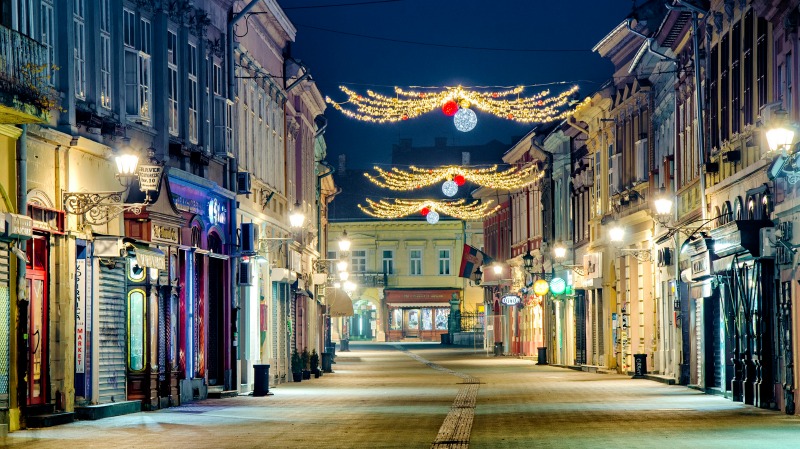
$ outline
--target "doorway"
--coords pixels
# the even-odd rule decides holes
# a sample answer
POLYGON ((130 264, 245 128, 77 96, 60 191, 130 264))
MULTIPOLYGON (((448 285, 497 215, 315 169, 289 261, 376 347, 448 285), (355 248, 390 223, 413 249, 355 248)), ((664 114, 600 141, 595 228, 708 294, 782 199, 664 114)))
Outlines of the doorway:
POLYGON ((33 238, 28 241, 26 250, 28 261, 26 268, 26 280, 29 293, 27 340, 28 369, 27 400, 27 405, 39 405, 47 402, 48 344, 48 240, 45 235, 35 234, 33 238))
POLYGON ((404 321, 406 324, 405 328, 404 337, 409 338, 418 338, 420 335, 419 329, 420 329, 420 309, 409 309, 404 311, 404 321))

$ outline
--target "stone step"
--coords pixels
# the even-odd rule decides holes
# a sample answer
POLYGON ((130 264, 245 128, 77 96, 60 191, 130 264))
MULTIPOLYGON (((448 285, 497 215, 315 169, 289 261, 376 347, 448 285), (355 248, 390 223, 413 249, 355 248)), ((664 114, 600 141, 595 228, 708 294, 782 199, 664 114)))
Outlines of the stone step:
POLYGON ((74 422, 75 418, 75 414, 71 412, 60 412, 56 413, 27 416, 25 420, 27 428, 38 428, 51 427, 74 422))
POLYGON ((238 390, 213 390, 209 389, 208 394, 208 398, 220 399, 221 398, 235 397, 238 396, 238 390))
POLYGON ((81 406, 75 406, 75 412, 77 419, 84 420, 94 420, 127 414, 140 412, 142 408, 140 399, 132 401, 126 401, 104 404, 81 406))

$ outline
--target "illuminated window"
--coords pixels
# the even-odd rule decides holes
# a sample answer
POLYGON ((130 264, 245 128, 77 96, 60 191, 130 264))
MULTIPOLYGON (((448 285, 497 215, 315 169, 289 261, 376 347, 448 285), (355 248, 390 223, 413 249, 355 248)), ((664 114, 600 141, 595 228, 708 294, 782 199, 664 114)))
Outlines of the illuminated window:
POLYGON ((129 335, 128 351, 129 355, 128 364, 130 371, 142 371, 145 367, 145 359, 144 355, 145 343, 145 314, 146 310, 145 301, 145 292, 141 289, 134 289, 129 292, 128 297, 128 337, 129 335))
POLYGON ((440 249, 438 252, 438 257, 439 275, 450 275, 450 249, 440 249))

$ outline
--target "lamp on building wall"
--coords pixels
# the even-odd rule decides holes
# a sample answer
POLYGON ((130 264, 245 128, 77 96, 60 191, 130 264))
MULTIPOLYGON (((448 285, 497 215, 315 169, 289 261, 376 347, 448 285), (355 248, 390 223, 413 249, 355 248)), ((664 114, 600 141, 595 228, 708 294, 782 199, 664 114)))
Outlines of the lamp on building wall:
POLYGON ((529 250, 523 257, 522 255, 523 265, 523 269, 530 274, 532 274, 534 270, 534 258, 531 254, 529 250))
POLYGON ((788 153, 791 147, 794 142, 795 132, 788 119, 788 113, 782 109, 773 112, 774 116, 770 121, 770 127, 765 133, 769 149, 773 152, 778 151, 784 153, 788 153))
POLYGON ((148 150, 149 164, 140 165, 139 156, 137 152, 129 147, 129 138, 123 138, 123 150, 113 158, 117 169, 115 176, 124 189, 120 191, 98 191, 64 192, 62 196, 63 207, 67 214, 76 215, 82 215, 87 223, 93 225, 99 225, 106 224, 125 212, 140 214, 151 201, 150 194, 159 188, 163 167, 153 159, 155 152, 152 148, 148 150), (139 203, 124 203, 125 197, 134 180, 138 180, 140 189, 145 195, 144 201, 139 203))
POLYGON ((625 232, 624 228, 615 223, 611 227, 609 230, 609 236, 610 240, 615 247, 618 254, 629 254, 640 261, 648 261, 652 259, 652 253, 650 248, 622 248, 623 242, 624 242, 625 232))
POLYGON ((483 273, 479 266, 476 271, 474 273, 472 279, 476 286, 480 285, 482 281, 482 277, 483 273))
POLYGON ((497 263, 493 265, 493 269, 494 273, 498 275, 502 274, 503 268, 501 264, 497 263))
POLYGON ((348 237, 347 232, 348 231, 344 230, 338 242, 339 250, 345 253, 349 252, 351 244, 351 242, 348 237))
POLYGON ((336 264, 337 271, 339 272, 343 272, 347 271, 348 265, 347 261, 341 260, 339 260, 336 264))
POLYGON ((302 211, 300 203, 296 202, 292 212, 289 217, 291 227, 296 228, 301 228, 305 221, 305 217, 302 211))
POLYGON ((654 201, 654 217, 662 226, 666 226, 672 218, 673 200, 668 195, 663 186, 660 190, 658 195, 654 201))
POLYGON ((566 258, 567 250, 567 248, 561 243, 559 242, 554 245, 553 250, 553 254, 556 260, 558 261, 562 261, 566 258))

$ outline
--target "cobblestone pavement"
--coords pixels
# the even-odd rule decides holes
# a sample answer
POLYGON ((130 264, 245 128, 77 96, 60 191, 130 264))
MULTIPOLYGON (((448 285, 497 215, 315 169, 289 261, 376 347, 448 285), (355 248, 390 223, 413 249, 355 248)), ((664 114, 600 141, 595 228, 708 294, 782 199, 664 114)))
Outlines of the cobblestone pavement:
POLYGON ((473 350, 445 348, 431 344, 350 344, 352 351, 337 355, 335 373, 300 383, 282 384, 272 390, 273 396, 212 399, 160 411, 135 414, 44 429, 15 432, 0 441, 4 448, 114 448, 118 447, 167 448, 432 448, 528 448, 579 448, 588 447, 665 448, 800 448, 800 418, 746 406, 682 387, 612 375, 584 373, 560 368, 533 365, 532 361, 503 357, 496 358, 473 350))

